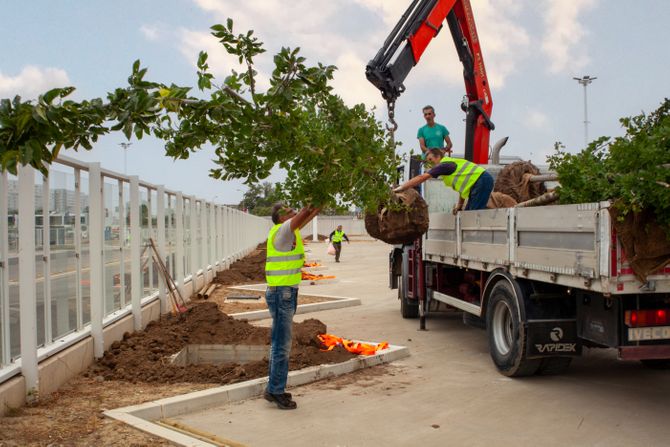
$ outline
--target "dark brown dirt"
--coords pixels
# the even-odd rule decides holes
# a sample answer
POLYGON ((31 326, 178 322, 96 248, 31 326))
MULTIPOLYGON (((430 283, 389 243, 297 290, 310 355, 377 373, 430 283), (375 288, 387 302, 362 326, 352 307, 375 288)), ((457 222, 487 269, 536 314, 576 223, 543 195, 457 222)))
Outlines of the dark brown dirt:
POLYGON ((518 203, 538 197, 547 191, 543 182, 533 183, 529 182, 529 175, 535 175, 540 174, 539 169, 529 161, 518 161, 504 167, 502 171, 498 174, 494 187, 494 191, 503 193, 511 197, 518 203))
POLYGON ((261 243, 248 255, 242 259, 232 264, 229 269, 218 272, 213 282, 224 285, 232 285, 261 283, 265 283, 264 268, 266 257, 266 243, 261 243))
POLYGON ((376 214, 366 214, 365 219, 366 230, 374 238, 379 239, 390 244, 406 244, 411 243, 426 232, 428 228, 429 219, 428 206, 424 200, 414 188, 400 193, 394 193, 393 200, 400 204, 404 205, 404 209, 396 211, 384 207, 380 208, 376 214))
MULTIPOLYGON (((239 365, 233 363, 216 365, 210 364, 178 366, 169 364, 168 357, 178 352, 189 344, 230 344, 269 345, 269 328, 253 326, 245 321, 237 320, 219 311, 217 303, 201 302, 190 307, 188 312, 179 317, 170 316, 159 322, 151 322, 144 331, 124 334, 124 340, 115 342, 99 361, 83 375, 90 377, 102 376, 106 380, 123 380, 131 382, 170 383, 186 382, 227 384, 267 375, 268 364, 266 360, 239 365)), ((290 365, 290 369, 294 370, 313 365, 342 362, 355 356, 343 349, 332 352, 322 352, 315 335, 326 332, 326 325, 317 320, 309 319, 299 323, 294 323, 290 365)))
MULTIPOLYGON (((124 334, 124 339, 113 344, 100 360, 81 375, 73 379, 53 394, 41 398, 37 404, 11 410, 8 416, 0 418, 0 446, 88 446, 95 445, 144 446, 168 446, 168 442, 103 416, 105 410, 200 390, 219 385, 243 381, 267 375, 267 361, 244 364, 196 365, 185 367, 171 366, 166 359, 190 343, 213 344, 246 344, 267 345, 269 341, 269 328, 255 327, 244 321, 237 321, 220 311, 216 302, 198 301, 190 305, 189 311, 180 318, 170 316, 149 324, 144 331, 124 334)), ((293 370, 320 364, 342 362, 355 356, 341 348, 326 353, 320 350, 315 339, 316 334, 326 332, 326 326, 318 320, 311 319, 294 325, 294 336, 289 367, 293 370)), ((219 283, 242 284, 265 282, 263 277, 265 254, 263 243, 253 253, 233 265, 232 273, 219 272, 219 283)))

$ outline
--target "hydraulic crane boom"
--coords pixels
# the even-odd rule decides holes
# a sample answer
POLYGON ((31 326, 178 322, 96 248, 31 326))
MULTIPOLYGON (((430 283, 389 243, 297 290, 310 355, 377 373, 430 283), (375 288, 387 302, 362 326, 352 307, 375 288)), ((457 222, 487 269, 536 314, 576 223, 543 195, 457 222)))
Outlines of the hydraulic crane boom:
POLYGON ((446 19, 463 68, 466 93, 461 106, 466 113, 465 158, 479 164, 487 164, 490 132, 495 127, 490 119, 492 108, 492 100, 481 50, 471 7, 469 0, 413 0, 377 54, 366 66, 366 76, 381 92, 389 107, 391 119, 396 100, 405 89, 403 82, 411 70, 417 63, 430 42, 438 34, 446 19))

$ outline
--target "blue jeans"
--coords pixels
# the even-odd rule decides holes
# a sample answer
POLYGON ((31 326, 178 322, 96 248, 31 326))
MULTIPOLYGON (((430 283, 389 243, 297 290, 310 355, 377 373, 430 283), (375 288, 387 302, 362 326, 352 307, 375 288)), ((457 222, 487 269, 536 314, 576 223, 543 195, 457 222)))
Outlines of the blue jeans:
POLYGON ((293 315, 296 313, 298 289, 290 286, 278 286, 274 287, 268 286, 266 292, 266 300, 269 311, 272 317, 271 342, 269 361, 269 378, 267 392, 274 394, 281 394, 285 392, 289 367, 289 356, 291 348, 293 315))
POLYGON ((486 209, 489 198, 494 186, 494 182, 493 177, 486 171, 480 175, 480 176, 472 187, 469 196, 465 210, 475 210, 486 209))

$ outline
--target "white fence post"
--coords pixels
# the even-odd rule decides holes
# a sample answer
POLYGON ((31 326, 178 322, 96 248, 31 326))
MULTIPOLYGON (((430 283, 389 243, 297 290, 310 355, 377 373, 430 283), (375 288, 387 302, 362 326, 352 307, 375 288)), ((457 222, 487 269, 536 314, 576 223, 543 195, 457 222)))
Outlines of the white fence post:
POLYGON ((42 195, 41 199, 42 217, 42 263, 41 261, 43 281, 42 283, 43 299, 43 315, 44 345, 48 344, 53 341, 52 334, 53 334, 51 318, 51 288, 50 273, 51 269, 50 256, 51 235, 50 226, 50 188, 48 176, 42 176, 42 195))
POLYGON ((209 232, 208 251, 208 255, 209 263, 212 268, 212 274, 211 278, 216 277, 216 239, 217 233, 215 223, 215 205, 212 201, 209 206, 209 232))
POLYGON ((10 331, 9 282, 9 268, 8 219, 8 175, 6 171, 0 173, 0 221, 2 224, 0 227, 0 320, 2 324, 0 335, 0 365, 9 364, 11 356, 10 331))
POLYGON ((191 196, 189 201, 190 205, 190 238, 191 262, 189 267, 191 271, 192 294, 194 297, 197 293, 198 254, 197 245, 197 227, 196 204, 195 197, 191 196))
MULTIPOLYGON (((157 247, 162 262, 167 266, 166 252, 165 202, 165 193, 164 186, 161 185, 157 187, 157 247)), ((160 310, 161 314, 168 313, 168 308, 167 297, 166 293, 167 283, 160 272, 157 264, 158 282, 159 286, 160 310)), ((150 252, 148 256, 152 256, 150 252)))
MULTIPOLYGON (((82 270, 81 266, 82 262, 81 221, 82 212, 81 203, 81 170, 76 167, 74 172, 75 184, 75 189, 74 212, 75 216, 74 231, 75 268, 76 270, 75 276, 76 280, 75 292, 76 304, 76 327, 78 331, 83 329, 83 306, 82 302, 83 298, 81 282, 82 278, 82 270)), ((90 234, 89 226, 87 224, 87 230, 90 234)))
POLYGON ((312 236, 312 240, 313 242, 317 242, 319 240, 318 237, 318 216, 315 216, 313 219, 313 226, 312 231, 313 229, 312 236))
POLYGON ((176 222, 175 235, 175 266, 176 276, 175 280, 182 296, 185 295, 184 282, 184 253, 184 215, 183 196, 181 192, 176 192, 176 214, 175 218, 176 222))
MULTIPOLYGON (((141 249, 142 241, 140 223, 140 217, 141 211, 139 197, 139 180, 138 176, 129 176, 130 182, 130 238, 131 260, 131 304, 134 326, 135 331, 142 330, 141 311, 141 302, 144 286, 144 279, 142 274, 141 257, 141 249)), ((151 219, 151 211, 149 208, 148 213, 148 218, 151 219)))
POLYGON ((21 351, 21 368, 26 384, 26 393, 28 402, 36 400, 39 383, 37 355, 36 285, 35 244, 35 172, 31 166, 20 166, 18 170, 19 191, 18 228, 19 236, 18 247, 19 269, 19 294, 21 351))
POLYGON ((206 203, 203 199, 200 203, 200 211, 199 215, 201 232, 201 243, 200 247, 201 265, 203 273, 203 287, 208 283, 209 279, 208 267, 209 263, 208 254, 208 208, 206 203))
POLYGON ((94 356, 98 358, 102 357, 104 350, 103 327, 104 310, 103 257, 103 229, 102 208, 103 204, 101 170, 98 162, 89 164, 89 224, 88 228, 90 253, 90 295, 91 317, 91 333, 94 345, 94 356))

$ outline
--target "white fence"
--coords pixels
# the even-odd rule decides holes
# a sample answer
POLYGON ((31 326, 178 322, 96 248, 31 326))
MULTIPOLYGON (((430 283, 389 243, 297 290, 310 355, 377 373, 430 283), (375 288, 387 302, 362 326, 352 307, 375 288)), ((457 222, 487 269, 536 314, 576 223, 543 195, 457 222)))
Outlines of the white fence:
POLYGON ((350 236, 364 236, 369 237, 365 227, 364 219, 360 219, 354 216, 318 216, 318 232, 323 235, 329 236, 332 231, 335 230, 338 225, 342 225, 344 233, 350 236))
POLYGON ((61 156, 51 167, 48 178, 29 167, 20 168, 17 177, 7 173, 0 174, 0 384, 18 374, 24 376, 28 395, 38 389, 38 363, 87 337, 92 336, 94 357, 102 356, 105 344, 102 329, 131 314, 134 328, 142 329, 142 306, 159 299, 162 314, 170 311, 166 290, 147 245, 150 237, 156 242, 161 257, 184 295, 189 296, 195 289, 199 274, 206 283, 218 271, 245 255, 266 238, 271 224, 269 220, 144 182, 135 176, 127 176, 102 169, 98 163, 84 163, 61 156))

